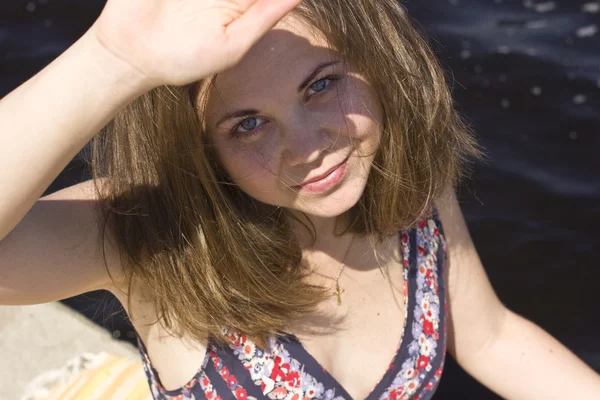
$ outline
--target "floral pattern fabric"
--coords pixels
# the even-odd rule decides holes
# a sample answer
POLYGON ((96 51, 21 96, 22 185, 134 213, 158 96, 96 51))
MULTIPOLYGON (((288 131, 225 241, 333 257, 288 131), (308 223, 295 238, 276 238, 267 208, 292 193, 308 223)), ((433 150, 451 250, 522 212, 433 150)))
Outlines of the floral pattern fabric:
MULTIPOLYGON (((138 342, 147 378, 154 398, 170 400, 207 399, 212 400, 245 399, 254 400, 262 399, 307 400, 314 399, 337 400, 352 399, 346 391, 306 350, 295 336, 269 338, 263 350, 242 333, 229 329, 222 329, 227 346, 218 346, 214 343, 209 343, 204 361, 200 370, 187 384, 176 390, 166 390, 161 384, 157 373, 152 366, 145 347, 138 337, 138 342)), ((432 208, 431 216, 420 221, 415 228, 401 232, 401 238, 404 266, 405 328, 401 343, 387 371, 368 396, 368 400, 426 400, 432 397, 441 377, 445 360, 447 327, 446 318, 448 314, 444 276, 447 249, 440 222, 436 211, 432 208)))

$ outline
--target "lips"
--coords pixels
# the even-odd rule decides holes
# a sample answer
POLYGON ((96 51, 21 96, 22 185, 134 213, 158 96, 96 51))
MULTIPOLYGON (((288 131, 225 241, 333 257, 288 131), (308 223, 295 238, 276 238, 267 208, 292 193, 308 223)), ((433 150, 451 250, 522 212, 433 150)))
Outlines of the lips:
POLYGON ((345 176, 348 165, 349 155, 343 162, 329 169, 323 173, 321 173, 309 179, 302 184, 294 187, 298 193, 315 194, 323 194, 332 190, 338 186, 341 183, 345 176))
POLYGON ((338 168, 344 163, 346 162, 347 158, 340 163, 334 166, 325 172, 314 177, 310 179, 309 179, 301 184, 297 185, 297 187, 300 187, 323 179, 328 176, 334 171, 338 168))

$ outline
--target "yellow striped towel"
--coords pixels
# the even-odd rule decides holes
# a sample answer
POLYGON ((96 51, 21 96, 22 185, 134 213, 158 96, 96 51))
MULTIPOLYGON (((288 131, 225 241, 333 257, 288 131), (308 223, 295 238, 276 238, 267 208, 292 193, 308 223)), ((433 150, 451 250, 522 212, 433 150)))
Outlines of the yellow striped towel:
POLYGON ((28 393, 21 400, 153 400, 142 365, 141 360, 134 360, 108 353, 91 354, 87 353, 72 359, 61 371, 52 371, 46 374, 46 378, 42 375, 36 379, 28 389, 28 393), (35 387, 39 388, 44 380, 53 379, 55 384, 49 393, 35 395, 35 387), (82 369, 82 360, 88 363, 82 369))

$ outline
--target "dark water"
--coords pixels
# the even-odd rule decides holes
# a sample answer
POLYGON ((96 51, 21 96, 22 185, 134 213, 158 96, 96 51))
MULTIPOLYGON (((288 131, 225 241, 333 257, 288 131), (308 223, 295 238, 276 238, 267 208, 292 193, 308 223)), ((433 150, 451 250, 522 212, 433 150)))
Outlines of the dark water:
MULTIPOLYGON (((473 239, 496 291, 507 306, 542 326, 598 371, 600 367, 600 324, 597 291, 600 268, 596 251, 600 244, 600 161, 598 155, 600 148, 600 31, 600 2, 568 0, 557 1, 483 0, 432 1, 414 0, 407 6, 429 36, 435 38, 435 48, 455 79, 454 94, 460 108, 471 122, 488 154, 488 161, 475 166, 472 180, 463 191, 463 208, 473 239)), ((439 398, 495 398, 491 394, 477 388, 454 366, 446 371, 438 394, 439 398)))
MULTIPOLYGON (((600 246, 600 71, 600 1, 464 0, 412 0, 407 7, 422 29, 426 32, 453 80, 453 90, 459 108, 473 126, 487 152, 487 159, 474 165, 472 178, 461 189, 462 206, 475 243, 496 291, 507 306, 543 327, 600 372, 600 323, 597 292, 600 279, 600 264, 595 250, 600 246)), ((103 1, 48 0, 28 1, 4 0, 0 7, 0 95, 5 94, 47 64, 84 32, 101 10, 103 1)), ((129 328, 119 315, 110 317, 113 301, 96 292, 65 301, 125 339, 131 339, 129 328)), ((492 399, 496 397, 472 380, 451 359, 436 398, 492 399)), ((76 158, 49 189, 48 193, 88 178, 80 162, 76 158)))

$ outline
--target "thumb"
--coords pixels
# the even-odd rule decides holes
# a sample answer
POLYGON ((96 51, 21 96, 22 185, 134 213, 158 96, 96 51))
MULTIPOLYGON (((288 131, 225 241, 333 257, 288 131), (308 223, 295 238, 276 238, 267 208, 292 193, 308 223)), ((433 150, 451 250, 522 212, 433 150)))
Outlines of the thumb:
POLYGON ((288 13, 298 5, 303 0, 256 0, 246 11, 243 15, 227 27, 227 36, 232 39, 231 44, 235 43, 244 53, 246 51, 288 13))

